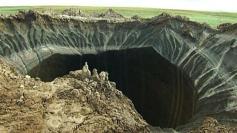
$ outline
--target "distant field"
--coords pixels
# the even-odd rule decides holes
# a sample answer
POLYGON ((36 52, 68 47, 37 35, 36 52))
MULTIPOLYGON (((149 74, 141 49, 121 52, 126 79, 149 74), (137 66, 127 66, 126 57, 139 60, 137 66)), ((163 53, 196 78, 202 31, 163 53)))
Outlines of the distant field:
MULTIPOLYGON (((145 18, 148 18, 159 15, 160 13, 164 12, 168 13, 172 15, 177 15, 186 16, 190 18, 190 20, 195 21, 202 23, 207 23, 213 27, 214 28, 218 25, 222 23, 237 23, 237 13, 214 12, 193 11, 181 10, 162 9, 148 8, 139 8, 119 7, 110 7, 119 13, 125 16, 126 17, 130 17, 136 15, 138 15, 145 18)), ((109 7, 97 7, 73 6, 41 6, 33 7, 25 6, 27 7, 20 6, 18 7, 0 7, 0 14, 6 14, 4 15, 14 14, 18 12, 20 10, 26 10, 33 9, 38 11, 42 11, 50 9, 56 12, 60 12, 68 8, 78 8, 87 13, 98 12, 102 12, 106 11, 109 7)))

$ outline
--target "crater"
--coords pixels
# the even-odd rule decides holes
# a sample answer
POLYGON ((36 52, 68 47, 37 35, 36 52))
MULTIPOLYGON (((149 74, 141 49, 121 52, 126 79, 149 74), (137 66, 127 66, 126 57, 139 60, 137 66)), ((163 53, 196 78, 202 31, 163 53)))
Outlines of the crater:
POLYGON ((100 71, 104 70, 109 72, 109 76, 110 80, 116 82, 118 89, 122 91, 125 95, 131 99, 137 110, 149 124, 153 126, 166 127, 170 127, 174 128, 179 125, 185 124, 193 115, 195 111, 196 96, 194 87, 186 74, 179 68, 169 62, 160 55, 151 47, 145 48, 138 48, 122 50, 116 50, 104 52, 96 54, 71 55, 63 54, 55 54, 44 60, 28 73, 33 77, 38 77, 44 81, 51 81, 58 77, 68 74, 71 71, 81 68, 87 61, 91 69, 95 68, 100 71))
POLYGON ((0 16, 0 57, 10 62, 18 70, 22 73, 37 77, 46 82, 52 81, 56 78, 67 74, 71 71, 80 69, 87 61, 91 69, 95 68, 99 71, 108 71, 110 80, 117 83, 117 88, 123 92, 134 104, 136 109, 151 126, 170 127, 182 132, 188 128, 197 126, 200 121, 205 117, 210 116, 219 121, 236 127, 237 123, 237 117, 236 112, 237 108, 237 95, 236 91, 237 81, 237 67, 236 62, 237 54, 235 54, 237 43, 236 39, 237 33, 237 24, 229 25, 221 30, 213 29, 205 25, 177 16, 172 16, 165 14, 149 19, 133 19, 120 17, 110 11, 102 15, 100 19, 92 17, 56 16, 52 17, 48 15, 31 11, 24 13, 20 13, 16 16, 6 17, 0 16))

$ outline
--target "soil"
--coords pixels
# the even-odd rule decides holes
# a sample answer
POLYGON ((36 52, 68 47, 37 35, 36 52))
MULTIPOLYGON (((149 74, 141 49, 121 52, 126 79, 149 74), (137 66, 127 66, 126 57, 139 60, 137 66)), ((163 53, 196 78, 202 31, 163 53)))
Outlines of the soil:
POLYGON ((188 132, 191 133, 235 133, 237 132, 237 128, 221 124, 215 119, 211 117, 206 117, 203 121, 201 126, 195 129, 193 129, 190 131, 188 132))
POLYGON ((104 72, 98 76, 93 75, 93 76, 88 75, 81 70, 75 71, 61 78, 58 78, 52 82, 41 82, 38 78, 34 79, 27 75, 24 76, 16 72, 13 68, 1 61, 0 66, 0 132, 9 132, 20 133, 25 132, 29 133, 34 132, 94 132, 149 132, 148 125, 136 111, 132 102, 119 91, 114 87, 116 87, 115 83, 108 81, 105 76, 103 77, 104 72))

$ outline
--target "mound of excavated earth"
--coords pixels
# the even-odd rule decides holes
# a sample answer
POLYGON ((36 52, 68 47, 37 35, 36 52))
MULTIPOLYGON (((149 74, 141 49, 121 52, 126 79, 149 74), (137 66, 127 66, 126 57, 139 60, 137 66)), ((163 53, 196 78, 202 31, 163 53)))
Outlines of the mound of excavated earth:
POLYGON ((135 19, 125 18, 112 10, 110 10, 102 14, 92 17, 61 15, 49 15, 32 12, 20 13, 15 16, 0 17, 0 53, 2 62, 1 75, 0 130, 12 132, 31 132, 35 131, 44 132, 70 132, 74 131, 83 132, 162 132, 177 132, 198 132, 205 131, 212 132, 237 131, 233 127, 237 127, 237 44, 237 24, 224 24, 217 30, 211 28, 207 25, 194 22, 180 16, 174 17, 164 13, 159 16, 149 19, 135 19), (97 74, 96 70, 88 69, 88 65, 101 71, 108 71, 97 74))
POLYGON ((21 133, 24 132, 28 133, 43 132, 79 132, 145 132, 149 132, 148 125, 136 111, 131 101, 115 88, 115 83, 108 80, 106 71, 99 74, 95 71, 91 75, 86 65, 82 70, 72 71, 69 75, 57 79, 52 82, 45 83, 32 78, 28 75, 24 76, 16 73, 13 68, 10 67, 1 62, 0 68, 0 117, 0 132, 17 132, 21 133))

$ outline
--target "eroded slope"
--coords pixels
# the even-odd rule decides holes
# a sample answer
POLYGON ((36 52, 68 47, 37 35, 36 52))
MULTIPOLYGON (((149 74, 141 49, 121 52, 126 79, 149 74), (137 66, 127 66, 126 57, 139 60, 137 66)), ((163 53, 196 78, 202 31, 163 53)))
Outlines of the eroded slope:
POLYGON ((0 78, 1 83, 0 88, 0 98, 1 96, 0 107, 0 131, 3 132, 61 132, 137 132, 149 132, 148 125, 136 111, 131 101, 115 88, 115 83, 109 81, 106 77, 106 72, 102 72, 99 76, 95 71, 91 77, 88 70, 84 66, 83 70, 77 70, 64 77, 56 79, 55 81, 46 83, 33 79, 28 76, 24 76, 15 72, 14 68, 11 68, 1 61, 0 78))

